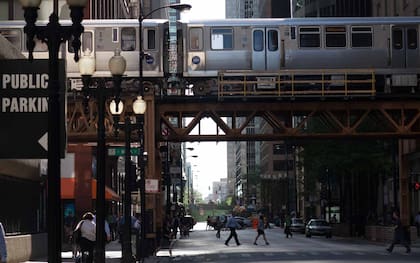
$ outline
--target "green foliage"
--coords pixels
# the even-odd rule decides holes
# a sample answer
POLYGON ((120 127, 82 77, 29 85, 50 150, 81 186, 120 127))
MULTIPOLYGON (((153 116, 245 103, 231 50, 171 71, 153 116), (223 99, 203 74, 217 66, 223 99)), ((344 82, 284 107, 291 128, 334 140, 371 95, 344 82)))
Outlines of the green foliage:
POLYGON ((357 141, 353 140, 343 141, 333 140, 324 140, 311 142, 303 146, 303 150, 300 154, 300 160, 303 160, 305 176, 305 189, 306 195, 310 195, 316 191, 316 183, 322 180, 325 176, 327 172, 335 176, 344 176, 352 173, 356 175, 375 174, 387 174, 391 173, 392 167, 391 148, 388 142, 381 140, 361 140, 357 141))

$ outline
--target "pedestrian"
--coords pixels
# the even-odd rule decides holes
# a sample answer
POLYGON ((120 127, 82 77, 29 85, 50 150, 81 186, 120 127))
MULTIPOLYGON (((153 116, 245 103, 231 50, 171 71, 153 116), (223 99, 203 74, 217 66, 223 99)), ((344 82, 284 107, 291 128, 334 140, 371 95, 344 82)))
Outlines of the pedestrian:
POLYGON ((406 253, 410 253, 411 251, 409 244, 404 228, 400 219, 400 216, 398 211, 394 211, 393 214, 393 221, 395 226, 394 229, 394 235, 393 240, 389 248, 387 248, 387 251, 391 253, 393 249, 395 244, 400 244, 406 247, 406 253))
POLYGON ((217 215, 216 220, 215 227, 217 231, 216 236, 219 240, 220 238, 220 233, 222 226, 222 222, 219 215, 218 217, 217 215))
POLYGON ((417 230, 417 236, 420 237, 420 211, 419 211, 415 218, 415 223, 417 230))
POLYGON ((230 234, 228 238, 225 242, 225 245, 228 246, 229 246, 229 241, 230 241, 233 236, 235 240, 235 241, 238 247, 239 246, 241 245, 238 240, 238 235, 237 237, 236 229, 239 228, 239 225, 235 218, 233 216, 228 219, 227 226, 230 230, 230 234))
POLYGON ((264 229, 265 224, 264 223, 264 218, 261 214, 258 221, 257 230, 257 235, 254 242, 254 245, 257 245, 257 241, 260 235, 262 235, 266 245, 269 245, 269 242, 267 241, 264 229))
POLYGON ((176 239, 177 239, 177 235, 180 222, 179 217, 178 215, 175 215, 172 221, 172 226, 173 238, 176 239))
POLYGON ((334 214, 331 219, 331 223, 337 223, 337 221, 336 214, 334 214))
POLYGON ((94 217, 93 213, 89 212, 88 212, 83 215, 82 219, 77 225, 75 229, 75 232, 79 230, 80 228, 80 237, 79 244, 81 252, 82 258, 87 252, 86 261, 82 261, 88 263, 92 263, 93 261, 93 253, 95 245, 96 237, 96 225, 94 221, 94 217))
POLYGON ((5 232, 2 224, 0 221, 0 262, 6 262, 7 260, 7 251, 5 237, 5 232))
POLYGON ((291 238, 293 236, 291 230, 291 217, 288 215, 287 214, 285 218, 285 222, 284 225, 285 223, 284 233, 286 234, 286 238, 289 238, 289 234, 291 238))
POLYGON ((107 220, 108 221, 111 235, 111 239, 112 241, 116 240, 117 234, 117 216, 114 214, 109 214, 107 220))
MULTIPOLYGON (((105 243, 107 243, 111 241, 111 235, 109 223, 105 219, 104 226, 104 235, 105 243)), ((95 211, 93 222, 96 224, 96 213, 95 211)))

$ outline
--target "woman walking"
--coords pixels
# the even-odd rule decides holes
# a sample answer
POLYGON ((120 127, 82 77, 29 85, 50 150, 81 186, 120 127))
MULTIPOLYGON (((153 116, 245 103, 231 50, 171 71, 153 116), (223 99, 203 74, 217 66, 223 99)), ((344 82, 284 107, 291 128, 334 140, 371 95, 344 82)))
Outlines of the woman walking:
POLYGON ((258 221, 257 230, 257 235, 254 242, 254 245, 258 245, 257 242, 258 239, 260 235, 262 235, 266 245, 269 245, 269 243, 266 238, 264 228, 264 218, 261 214, 258 221))

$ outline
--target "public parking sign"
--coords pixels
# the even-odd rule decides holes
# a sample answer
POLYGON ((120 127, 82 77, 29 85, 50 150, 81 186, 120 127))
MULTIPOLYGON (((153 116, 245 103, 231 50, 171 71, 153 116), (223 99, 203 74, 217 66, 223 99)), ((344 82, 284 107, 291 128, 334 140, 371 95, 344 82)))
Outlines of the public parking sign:
MULTIPOLYGON (((27 60, 0 60, 0 79, 1 83, 0 90, 0 158, 17 159, 42 159, 47 158, 48 150, 48 60, 34 60, 31 62, 27 60)), ((60 60, 59 66, 60 106, 60 155, 64 158, 65 142, 65 105, 66 101, 65 94, 65 74, 64 61, 60 60)))

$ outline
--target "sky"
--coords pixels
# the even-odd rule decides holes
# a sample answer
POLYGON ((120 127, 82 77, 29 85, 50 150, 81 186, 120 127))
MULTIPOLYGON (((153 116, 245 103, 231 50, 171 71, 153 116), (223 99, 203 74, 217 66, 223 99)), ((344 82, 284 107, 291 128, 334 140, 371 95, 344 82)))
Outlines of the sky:
POLYGON ((225 0, 181 0, 181 3, 189 4, 193 7, 188 11, 181 13, 181 18, 186 20, 191 19, 206 19, 225 18, 225 0))
MULTIPOLYGON (((207 197, 211 193, 212 183, 215 181, 220 181, 220 178, 227 178, 227 157, 226 142, 197 142, 193 143, 187 143, 187 147, 193 147, 194 151, 187 151, 187 160, 192 164, 193 178, 193 188, 196 189, 203 194, 203 197, 207 197), (196 159, 188 156, 197 155, 196 159)), ((208 19, 225 18, 225 0, 181 0, 181 3, 189 4, 193 7, 188 11, 181 13, 181 19, 185 20, 196 19, 208 19)), ((211 134, 215 134, 215 123, 211 120, 203 120, 201 124, 201 130, 202 134, 210 133, 211 134)))

